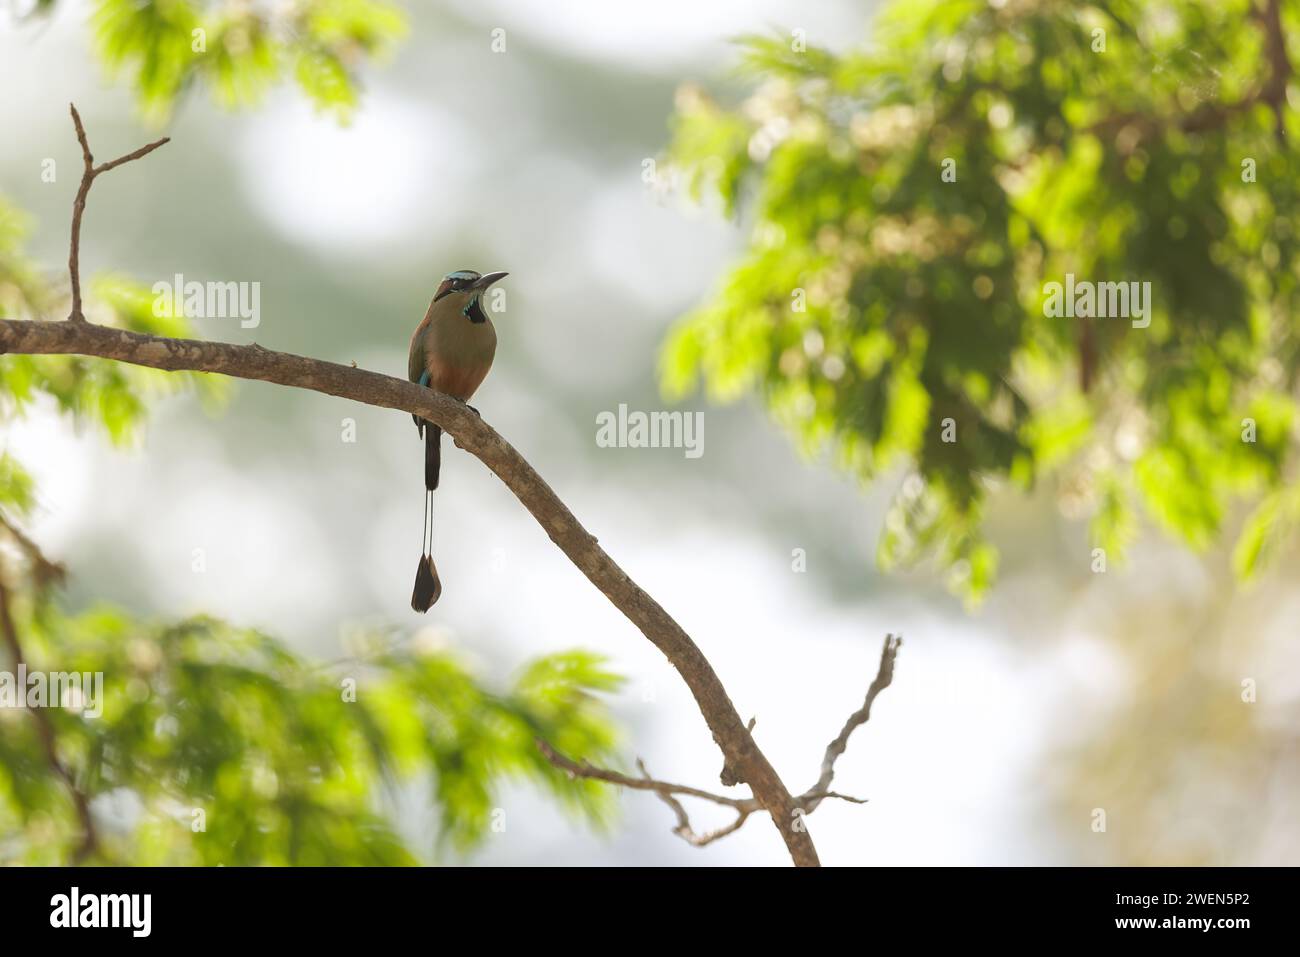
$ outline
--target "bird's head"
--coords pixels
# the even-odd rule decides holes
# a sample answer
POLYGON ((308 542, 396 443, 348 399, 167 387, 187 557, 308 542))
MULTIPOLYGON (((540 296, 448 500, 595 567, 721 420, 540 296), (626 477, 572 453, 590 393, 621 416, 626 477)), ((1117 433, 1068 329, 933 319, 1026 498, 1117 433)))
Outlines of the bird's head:
POLYGON ((483 275, 473 270, 464 269, 455 271, 446 275, 439 285, 432 302, 437 303, 445 300, 444 306, 454 307, 471 321, 479 323, 486 321, 487 317, 481 306, 481 297, 488 287, 509 274, 505 272, 495 272, 483 275))

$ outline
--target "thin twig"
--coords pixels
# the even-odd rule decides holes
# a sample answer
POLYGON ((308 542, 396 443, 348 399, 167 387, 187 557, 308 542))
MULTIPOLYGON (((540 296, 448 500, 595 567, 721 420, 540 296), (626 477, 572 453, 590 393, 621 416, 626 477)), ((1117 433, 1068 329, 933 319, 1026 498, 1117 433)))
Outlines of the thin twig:
POLYGON ((829 789, 834 776, 834 764, 846 749, 850 737, 855 729, 868 721, 872 705, 876 698, 892 681, 897 654, 902 644, 902 638, 891 635, 886 635, 876 676, 869 687, 862 707, 848 718, 840 732, 826 749, 817 783, 800 797, 799 801, 805 808, 805 813, 811 813, 825 797, 830 797, 833 793, 829 789))
MULTIPOLYGON (((698 833, 693 829, 687 811, 672 791, 656 789, 656 794, 673 812, 677 822, 672 832, 693 846, 702 848, 740 829, 753 811, 759 809, 757 802, 752 802, 753 806, 736 806, 737 816, 729 825, 708 832, 698 833)), ((638 758, 638 767, 644 780, 648 781, 652 780, 643 762, 638 758)))
POLYGON ((89 191, 96 177, 103 173, 144 156, 168 142, 170 138, 166 137, 96 167, 85 130, 75 105, 70 104, 70 110, 83 156, 83 173, 73 206, 69 260, 69 273, 71 285, 72 303, 68 321, 86 322, 82 307, 79 254, 81 224, 89 191))
POLYGON ((636 790, 652 791, 673 811, 677 822, 672 832, 696 847, 703 847, 738 830, 755 811, 762 810, 762 805, 754 798, 735 798, 655 779, 649 774, 643 761, 638 759, 637 764, 641 777, 633 777, 614 771, 594 766, 585 761, 575 761, 559 753, 545 739, 537 738, 536 745, 552 765, 574 777, 601 781, 636 790), (677 798, 678 794, 694 797, 734 809, 737 815, 732 823, 717 830, 701 834, 694 831, 686 809, 677 798))
MULTIPOLYGON (((754 810, 762 806, 752 798, 738 798, 717 794, 693 787, 656 780, 645 774, 639 778, 595 766, 585 761, 575 761, 558 752, 548 741, 538 738, 536 742, 537 747, 552 765, 574 777, 597 780, 637 790, 646 790, 668 795, 679 794, 698 798, 731 808, 754 810)), ((643 772, 645 766, 638 762, 643 772)))

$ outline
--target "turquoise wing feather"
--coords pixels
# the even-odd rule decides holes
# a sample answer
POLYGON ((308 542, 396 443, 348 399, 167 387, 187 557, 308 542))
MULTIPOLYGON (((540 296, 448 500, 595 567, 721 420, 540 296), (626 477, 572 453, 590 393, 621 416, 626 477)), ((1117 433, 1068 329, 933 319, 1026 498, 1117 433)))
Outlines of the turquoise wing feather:
MULTIPOLYGON (((424 387, 428 386, 430 375, 425 360, 424 337, 423 333, 425 328, 422 324, 412 339, 408 360, 408 379, 415 382, 424 387)), ((413 415, 413 419, 421 436, 424 432, 424 421, 417 416, 413 415)))

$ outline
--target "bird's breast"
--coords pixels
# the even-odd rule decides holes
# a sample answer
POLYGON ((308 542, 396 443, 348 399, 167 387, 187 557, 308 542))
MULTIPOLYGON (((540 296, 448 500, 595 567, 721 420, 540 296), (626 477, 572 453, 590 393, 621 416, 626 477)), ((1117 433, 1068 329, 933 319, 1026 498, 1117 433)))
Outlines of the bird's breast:
POLYGON ((425 358, 432 388, 466 401, 471 397, 486 376, 493 362, 496 346, 496 334, 490 320, 480 323, 472 323, 467 317, 459 315, 440 317, 431 322, 426 332, 425 358))

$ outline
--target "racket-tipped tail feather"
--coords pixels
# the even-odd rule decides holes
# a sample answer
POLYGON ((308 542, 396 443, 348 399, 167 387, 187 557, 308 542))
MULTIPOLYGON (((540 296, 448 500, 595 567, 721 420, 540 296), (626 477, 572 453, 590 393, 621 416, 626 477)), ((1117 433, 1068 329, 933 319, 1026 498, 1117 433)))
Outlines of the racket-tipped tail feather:
POLYGON ((431 556, 426 554, 421 556, 417 571, 411 602, 414 611, 421 613, 427 612, 430 607, 438 601, 442 591, 441 583, 431 556))

